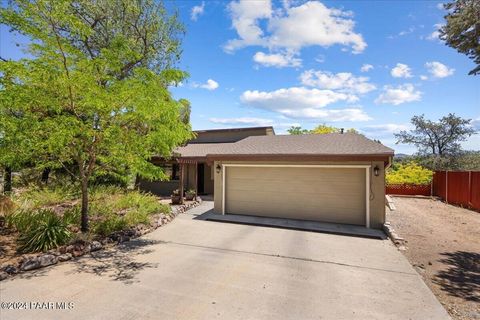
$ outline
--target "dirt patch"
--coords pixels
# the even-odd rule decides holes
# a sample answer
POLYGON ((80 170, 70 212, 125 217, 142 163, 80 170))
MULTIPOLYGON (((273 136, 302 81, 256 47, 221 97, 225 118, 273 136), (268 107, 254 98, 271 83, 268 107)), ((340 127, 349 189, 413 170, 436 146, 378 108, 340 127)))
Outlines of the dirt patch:
POLYGON ((392 212, 387 209, 387 219, 398 234, 406 240, 406 250, 402 252, 422 276, 425 282, 454 319, 480 319, 480 213, 446 204, 438 200, 395 197, 393 199, 397 210, 392 212))

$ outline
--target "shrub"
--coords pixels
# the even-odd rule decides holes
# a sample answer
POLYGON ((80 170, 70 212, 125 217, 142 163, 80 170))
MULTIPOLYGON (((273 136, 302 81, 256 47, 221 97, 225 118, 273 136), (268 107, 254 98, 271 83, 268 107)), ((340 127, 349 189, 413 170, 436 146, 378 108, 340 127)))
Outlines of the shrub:
POLYGON ((122 230, 128 227, 127 222, 125 218, 114 213, 106 216, 101 219, 93 224, 93 232, 100 235, 105 236, 109 235, 114 232, 122 230))
POLYGON ((43 188, 33 187, 17 196, 14 200, 24 209, 37 209, 45 206, 49 206, 65 202, 66 201, 75 199, 79 193, 70 187, 55 186, 57 187, 51 187, 43 188))
POLYGON ((387 173, 386 178, 387 184, 415 184, 419 185, 424 184, 428 184, 432 181, 433 173, 434 172, 421 166, 414 162, 410 162, 405 164, 399 164, 391 168, 387 173))
POLYGON ((25 211, 16 213, 13 220, 17 229, 21 233, 18 240, 20 247, 19 245, 18 251, 23 252, 31 252, 44 251, 44 252, 57 247, 66 243, 70 240, 71 234, 65 221, 51 210, 39 210, 35 212, 25 211))
POLYGON ((80 206, 74 206, 74 207, 67 209, 63 214, 63 218, 64 222, 68 225, 76 225, 76 226, 80 225, 81 219, 81 210, 80 206))

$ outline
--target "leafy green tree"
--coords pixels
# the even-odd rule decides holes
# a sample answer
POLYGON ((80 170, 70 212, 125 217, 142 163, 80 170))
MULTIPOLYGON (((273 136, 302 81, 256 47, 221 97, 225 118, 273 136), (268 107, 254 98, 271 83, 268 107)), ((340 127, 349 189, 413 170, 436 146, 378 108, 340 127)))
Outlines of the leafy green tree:
POLYGON ((292 126, 286 131, 291 135, 295 135, 308 134, 309 132, 310 131, 306 129, 302 129, 302 127, 298 126, 292 126))
MULTIPOLYGON (((0 23, 8 25, 11 29, 30 38, 26 58, 15 61, 0 61, 0 74, 11 75, 0 88, 0 115, 7 108, 22 116, 23 121, 29 125, 29 130, 21 130, 28 142, 31 154, 39 153, 45 156, 42 165, 46 167, 62 167, 78 180, 82 194, 81 223, 82 231, 88 231, 88 189, 90 181, 95 174, 126 168, 148 179, 167 179, 162 169, 153 165, 149 160, 154 155, 169 157, 174 148, 188 140, 192 135, 190 125, 182 121, 181 104, 173 99, 168 89, 170 84, 180 83, 187 75, 183 72, 173 68, 180 55, 180 38, 184 29, 175 16, 167 13, 162 3, 151 0, 76 1, 70 0, 19 0, 10 6, 0 10, 0 23)), ((5 137, 13 135, 8 126, 2 123, 0 130, 5 137)), ((0 153, 7 151, 0 145, 0 153)))
MULTIPOLYGON (((329 126, 325 124, 321 124, 311 130, 304 129, 300 126, 292 126, 289 130, 288 128, 287 132, 292 135, 309 134, 320 134, 335 133, 339 133, 343 129, 332 126, 329 126)), ((347 133, 351 133, 360 134, 356 129, 352 128, 346 130, 347 133)))
POLYGON ((443 117, 437 122, 425 119, 424 115, 412 117, 411 122, 415 128, 409 132, 405 131, 401 131, 400 133, 394 134, 397 139, 397 143, 414 144, 421 155, 432 155, 440 157, 450 155, 457 155, 461 150, 460 142, 465 141, 467 138, 476 133, 476 130, 470 126, 471 119, 464 119, 451 113, 447 116, 443 117))
POLYGON ((469 72, 469 75, 476 75, 480 73, 480 46, 479 42, 480 32, 480 1, 476 0, 458 0, 444 4, 444 8, 449 11, 445 17, 446 23, 440 30, 440 38, 449 46, 466 55, 476 63, 476 67, 469 72))
POLYGON ((419 185, 424 184, 428 184, 431 182, 433 175, 433 171, 423 167, 416 163, 412 161, 405 164, 398 164, 389 169, 386 176, 386 180, 387 184, 417 184, 419 185))

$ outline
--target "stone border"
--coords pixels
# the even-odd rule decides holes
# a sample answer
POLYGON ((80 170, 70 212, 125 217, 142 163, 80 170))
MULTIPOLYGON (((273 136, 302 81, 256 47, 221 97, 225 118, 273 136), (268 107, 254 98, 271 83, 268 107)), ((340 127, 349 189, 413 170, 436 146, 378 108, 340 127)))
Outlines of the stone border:
POLYGON ((406 250, 405 243, 406 245, 406 240, 398 235, 393 228, 390 223, 391 222, 385 222, 383 226, 384 231, 391 240, 398 248, 399 250, 404 251, 406 250))
POLYGON ((151 232, 162 226, 167 224, 172 221, 175 217, 184 212, 201 204, 202 201, 199 197, 197 200, 187 204, 171 206, 171 214, 158 214, 149 225, 138 225, 130 229, 115 232, 100 240, 92 242, 80 240, 68 245, 62 246, 58 248, 50 250, 46 253, 42 253, 32 256, 25 257, 16 265, 4 265, 0 271, 0 281, 4 280, 17 274, 22 273, 56 264, 60 262, 68 261, 74 258, 80 257, 88 253, 97 251, 105 248, 112 247, 121 243, 134 239, 151 232))

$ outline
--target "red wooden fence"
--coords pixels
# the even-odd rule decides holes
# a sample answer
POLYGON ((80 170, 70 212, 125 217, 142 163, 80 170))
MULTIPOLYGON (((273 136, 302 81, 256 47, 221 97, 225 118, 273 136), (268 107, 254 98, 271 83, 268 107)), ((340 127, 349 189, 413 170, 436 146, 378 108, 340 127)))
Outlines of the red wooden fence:
POLYGON ((459 205, 477 210, 480 210, 480 171, 438 171, 434 173, 433 180, 433 194, 440 197, 448 203, 459 205))
POLYGON ((432 195, 437 196, 448 203, 458 205, 480 211, 480 171, 436 171, 433 176, 432 185, 412 185, 408 184, 398 185, 386 185, 386 193, 396 195, 421 195, 428 196, 432 195))
POLYGON ((431 186, 430 184, 424 185, 402 184, 391 184, 386 186, 386 193, 388 194, 399 195, 419 195, 430 196, 431 194, 431 186))

